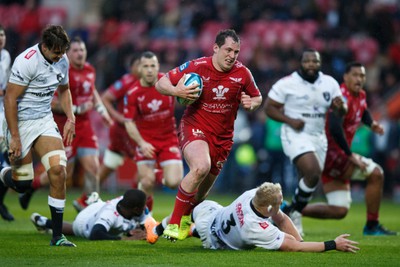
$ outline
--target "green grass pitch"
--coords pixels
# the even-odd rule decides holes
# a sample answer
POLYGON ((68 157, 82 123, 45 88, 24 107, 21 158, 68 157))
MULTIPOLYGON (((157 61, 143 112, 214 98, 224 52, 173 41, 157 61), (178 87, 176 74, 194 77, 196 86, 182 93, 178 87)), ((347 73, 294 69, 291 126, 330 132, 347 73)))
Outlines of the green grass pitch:
MULTIPOLYGON (((382 237, 364 237, 361 232, 365 222, 365 205, 361 203, 354 203, 347 217, 342 220, 320 220, 304 218, 305 241, 324 241, 332 239, 342 233, 351 233, 351 239, 358 241, 361 249, 357 254, 343 253, 332 251, 324 253, 292 253, 272 251, 257 249, 250 251, 214 251, 204 250, 199 239, 191 238, 173 243, 161 238, 155 245, 148 244, 144 241, 90 241, 76 237, 68 237, 77 244, 77 248, 57 247, 49 247, 50 236, 38 232, 29 220, 31 213, 38 212, 49 217, 49 209, 47 203, 47 190, 40 190, 34 197, 28 210, 24 211, 19 206, 17 193, 9 192, 5 201, 15 218, 15 222, 6 222, 0 218, 0 266, 147 266, 316 266, 400 266, 400 236, 382 237)), ((382 223, 390 229, 400 232, 400 205, 385 200, 382 204, 380 218, 382 223)), ((154 216, 158 221, 171 212, 174 201, 174 194, 161 192, 156 192, 154 206, 154 216)), ((70 191, 68 195, 64 219, 71 222, 76 214, 72 206, 73 199, 78 196, 78 192, 70 191)), ((216 200, 225 205, 236 197, 211 194, 208 199, 216 200)), ((102 198, 107 199, 117 195, 103 194, 102 198)))

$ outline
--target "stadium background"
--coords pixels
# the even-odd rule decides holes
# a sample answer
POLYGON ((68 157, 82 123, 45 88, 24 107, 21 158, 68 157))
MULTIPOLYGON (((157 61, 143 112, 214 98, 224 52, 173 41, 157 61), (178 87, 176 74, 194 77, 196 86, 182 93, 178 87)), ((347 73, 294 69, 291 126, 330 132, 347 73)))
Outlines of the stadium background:
MULTIPOLYGON (((85 41, 88 49, 88 61, 93 64, 97 72, 96 88, 101 92, 126 71, 131 53, 152 50, 157 54, 164 72, 192 58, 211 55, 211 48, 216 32, 222 28, 232 27, 240 34, 242 41, 239 59, 250 68, 263 95, 266 96, 270 87, 278 79, 298 68, 299 54, 304 48, 312 47, 320 50, 323 60, 322 71, 333 76, 340 82, 346 62, 353 60, 361 61, 367 68, 367 83, 365 87, 368 94, 369 104, 376 118, 381 118, 387 133, 383 138, 376 138, 363 128, 358 132, 353 149, 373 159, 384 167, 386 176, 385 195, 400 203, 400 167, 399 147, 400 133, 398 120, 400 115, 400 0, 306 0, 302 1, 286 0, 253 1, 235 0, 214 0, 192 1, 166 0, 71 0, 67 1, 47 0, 6 1, 0 0, 0 23, 7 28, 7 49, 13 58, 29 46, 37 42, 43 27, 50 23, 63 25, 71 37, 79 34, 85 41)), ((215 187, 216 191, 240 191, 253 186, 270 177, 284 183, 287 191, 292 190, 294 175, 288 164, 284 164, 285 172, 276 171, 271 160, 281 153, 278 146, 276 155, 268 145, 272 133, 263 112, 259 111, 251 115, 239 113, 235 134, 236 145, 228 163, 229 167, 221 176, 215 187)), ((134 166, 131 162, 121 168, 115 177, 104 188, 112 191, 118 187, 131 186, 134 166)), ((94 113, 93 122, 96 128, 102 152, 107 145, 108 131, 94 113)), ((363 188, 354 184, 353 196, 356 200, 363 188)), ((182 107, 177 106, 176 114, 178 119, 182 112, 182 107)))

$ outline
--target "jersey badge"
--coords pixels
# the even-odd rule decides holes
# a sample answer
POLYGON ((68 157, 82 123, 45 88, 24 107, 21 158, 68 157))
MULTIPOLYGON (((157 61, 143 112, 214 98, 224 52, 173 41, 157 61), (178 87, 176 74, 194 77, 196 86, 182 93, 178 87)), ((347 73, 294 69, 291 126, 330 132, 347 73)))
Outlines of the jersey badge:
POLYGON ((217 87, 212 89, 212 93, 213 92, 217 95, 212 99, 217 100, 224 100, 227 98, 223 95, 229 91, 229 88, 226 88, 222 85, 218 85, 217 87))
POLYGON ((151 109, 153 111, 151 112, 155 112, 158 111, 161 105, 162 105, 162 101, 160 100, 154 99, 149 103, 148 103, 147 107, 151 109))
POLYGON ((202 76, 203 83, 204 82, 208 82, 210 79, 210 77, 208 77, 202 76))
POLYGON ((189 61, 187 62, 186 62, 179 66, 179 71, 181 72, 186 69, 189 65, 189 61))
POLYGON ((240 83, 242 79, 243 78, 238 78, 230 77, 228 78, 234 82, 239 83, 240 83))
POLYGON ((266 222, 263 222, 259 223, 260 227, 264 229, 264 230, 269 227, 269 224, 266 222))
POLYGON ((323 96, 326 101, 329 102, 331 98, 330 95, 330 93, 328 92, 323 92, 323 96))

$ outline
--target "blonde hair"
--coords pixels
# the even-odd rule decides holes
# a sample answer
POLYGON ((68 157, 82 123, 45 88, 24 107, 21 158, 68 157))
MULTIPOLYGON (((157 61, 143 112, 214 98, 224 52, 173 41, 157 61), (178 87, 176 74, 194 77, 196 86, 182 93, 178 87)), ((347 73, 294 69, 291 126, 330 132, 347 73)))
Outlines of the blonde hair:
POLYGON ((273 206, 277 205, 278 198, 277 195, 281 193, 282 189, 281 190, 281 185, 278 183, 275 183, 265 182, 258 187, 254 197, 253 200, 254 205, 261 207, 266 207, 271 205, 273 206))

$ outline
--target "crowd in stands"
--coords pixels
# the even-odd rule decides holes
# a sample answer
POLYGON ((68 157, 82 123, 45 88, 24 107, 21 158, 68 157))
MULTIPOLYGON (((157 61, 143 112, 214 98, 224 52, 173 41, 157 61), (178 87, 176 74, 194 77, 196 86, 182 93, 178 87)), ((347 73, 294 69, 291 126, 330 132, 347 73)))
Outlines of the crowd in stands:
MULTIPOLYGON (((100 20, 89 24, 77 23, 72 26, 67 25, 68 13, 67 9, 42 6, 41 0, 9 1, 0 0, 0 21, 7 29, 7 49, 13 58, 24 48, 36 42, 44 25, 49 23, 64 24, 70 36, 78 35, 87 43, 89 60, 96 68, 98 78, 96 84, 100 92, 125 73, 132 53, 147 50, 157 53, 161 66, 161 71, 165 72, 173 67, 198 56, 211 54, 210 46, 217 31, 223 28, 233 28, 241 35, 242 44, 239 59, 250 68, 264 98, 275 81, 298 67, 298 58, 303 48, 312 47, 320 51, 323 60, 322 71, 332 76, 341 82, 346 63, 354 59, 366 65, 368 77, 366 88, 371 109, 386 122, 388 134, 381 138, 360 134, 360 142, 370 146, 366 153, 385 168, 387 180, 385 189, 388 194, 396 184, 400 186, 400 160, 399 149, 400 133, 396 107, 400 106, 400 100, 391 104, 395 111, 388 112, 385 107, 398 93, 400 86, 400 6, 397 0, 306 0, 302 1, 286 0, 253 1, 237 0, 204 0, 200 1, 160 0, 135 1, 129 0, 103 0, 98 11, 100 20)), ((255 167, 248 169, 257 181, 257 173, 271 173, 268 168, 274 164, 268 164, 268 137, 266 119, 261 110, 247 119, 250 133, 242 144, 251 144, 258 159, 252 163, 255 167)), ((248 188, 255 186, 249 183, 248 188)))

